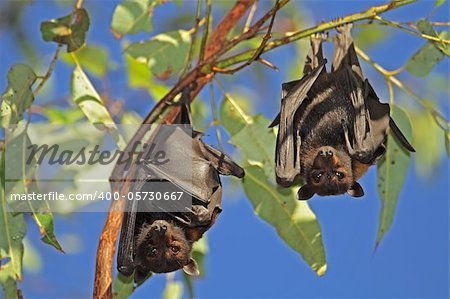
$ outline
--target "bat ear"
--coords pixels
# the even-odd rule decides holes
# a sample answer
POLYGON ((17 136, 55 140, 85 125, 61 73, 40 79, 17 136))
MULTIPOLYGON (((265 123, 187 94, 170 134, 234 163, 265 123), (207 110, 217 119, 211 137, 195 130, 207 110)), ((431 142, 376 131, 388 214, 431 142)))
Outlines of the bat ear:
POLYGON ((191 276, 199 276, 200 274, 197 263, 194 259, 190 258, 189 262, 183 267, 183 271, 187 274, 191 276))
POLYGON ((316 192, 312 191, 309 185, 305 184, 299 190, 297 194, 298 199, 301 200, 307 200, 311 198, 315 193, 316 192))
POLYGON ((347 192, 347 193, 353 197, 360 197, 364 195, 364 191, 361 185, 357 182, 355 182, 352 186, 347 192))

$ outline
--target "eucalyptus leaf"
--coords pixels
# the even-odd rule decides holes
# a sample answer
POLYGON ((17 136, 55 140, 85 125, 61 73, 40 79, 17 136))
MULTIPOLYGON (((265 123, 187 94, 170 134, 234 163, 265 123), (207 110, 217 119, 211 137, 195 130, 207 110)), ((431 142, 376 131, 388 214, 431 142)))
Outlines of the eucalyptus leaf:
MULTIPOLYGON (((435 174, 435 168, 438 167, 441 162, 443 152, 443 148, 441 130, 434 119, 428 111, 421 111, 419 112, 415 111, 410 113, 411 117, 414 121, 412 123, 413 130, 412 137, 413 145, 416 149, 415 158, 415 167, 417 174, 425 178, 428 178, 435 174)), ((431 102, 427 102, 431 105, 431 102)))
POLYGON ((67 52, 72 52, 77 50, 85 44, 87 31, 89 30, 90 22, 88 12, 83 8, 74 10, 74 12, 69 15, 63 17, 42 22, 41 25, 40 30, 44 41, 52 41, 61 44, 67 45, 67 52))
MULTIPOLYGON (((443 31, 439 34, 436 32, 432 25, 428 20, 424 19, 420 19, 417 23, 417 27, 420 32, 424 34, 438 38, 444 39, 448 40, 449 36, 450 36, 448 31, 443 31)), ((435 41, 429 41, 438 49, 445 54, 445 55, 450 56, 450 46, 447 44, 443 42, 435 41)))
POLYGON ((3 187, 5 182, 5 156, 4 152, 1 152, 0 163, 1 168, 0 183, 0 262, 1 266, 0 277, 0 283, 3 289, 5 298, 17 298, 17 281, 22 279, 22 264, 24 249, 23 244, 23 240, 26 234, 27 226, 22 213, 18 213, 14 214, 6 210, 7 200, 3 187))
POLYGON ((36 81, 37 77, 33 70, 28 65, 22 64, 14 64, 9 70, 7 75, 8 85, 2 96, 2 101, 0 109, 0 127, 6 128, 9 124, 16 124, 23 119, 23 112, 30 107, 34 99, 33 92, 31 88, 36 81))
POLYGON ((125 57, 127 75, 128 79, 128 85, 132 88, 143 88, 147 90, 154 100, 158 100, 162 98, 170 89, 165 85, 155 81, 152 76, 150 70, 146 64, 138 61, 127 54, 125 57))
POLYGON ((114 299, 125 299, 127 298, 133 293, 134 289, 134 278, 132 274, 129 278, 119 273, 118 274, 114 282, 113 289, 113 294, 114 299))
MULTIPOLYGON (((393 221, 398 199, 404 183, 410 161, 410 155, 408 151, 402 147, 401 143, 396 139, 392 133, 389 133, 387 143, 386 153, 377 164, 378 174, 378 191, 381 202, 381 208, 380 217, 376 242, 377 247, 384 236, 390 228, 393 221)), ((411 141, 412 132, 411 125, 408 116, 404 111, 394 105, 391 109, 391 115, 407 139, 411 141)))
POLYGON ((177 281, 169 281, 166 285, 164 292, 162 297, 165 299, 181 299, 183 294, 183 284, 177 281))
POLYGON ((229 133, 229 134, 233 136, 245 127, 245 122, 242 117, 239 113, 238 108, 232 105, 230 101, 225 98, 222 102, 220 110, 220 118, 222 124, 229 133))
POLYGON ((427 43, 414 54, 408 61, 406 65, 406 70, 413 75, 420 77, 423 77, 429 74, 436 64, 440 62, 444 58, 444 54, 440 51, 431 43, 427 43))
POLYGON ((62 55, 62 60, 71 65, 76 65, 76 64, 72 55, 76 57, 78 63, 84 68, 92 74, 98 77, 104 77, 108 69, 109 59, 109 54, 107 49, 101 46, 97 46, 87 45, 77 51, 71 55, 67 54, 62 55))
POLYGON ((190 31, 178 30, 159 34, 152 38, 150 41, 134 43, 125 48, 125 52, 137 60, 146 64, 157 78, 164 80, 181 71, 186 63, 190 47, 191 40, 190 31))
POLYGON ((275 136, 272 129, 267 127, 270 121, 262 115, 257 115, 253 118, 253 122, 251 125, 247 125, 238 132, 232 136, 230 142, 240 149, 242 154, 252 163, 256 162, 262 166, 267 177, 274 180, 274 174, 275 136))
POLYGON ((448 131, 444 131, 444 140, 447 156, 450 157, 450 130, 446 130, 448 131))
POLYGON ((120 38, 124 35, 129 34, 135 34, 141 32, 148 32, 152 31, 152 16, 154 8, 159 1, 153 0, 124 0, 115 8, 112 19, 111 29, 116 38, 120 38))
POLYGON ((114 122, 104 104, 101 98, 88 78, 81 68, 78 65, 74 70, 72 76, 71 85, 72 99, 77 104, 88 119, 92 124, 97 125, 98 128, 106 131, 114 138, 119 148, 125 148, 125 143, 123 139, 120 135, 114 122))
MULTIPOLYGON (((5 178, 6 184, 4 185, 7 196, 12 193, 17 194, 39 194, 41 193, 38 187, 37 182, 36 173, 38 164, 35 156, 30 160, 31 155, 30 150, 32 143, 28 135, 28 126, 22 125, 13 129, 8 127, 6 138, 7 144, 5 154, 5 172, 9 175, 5 178)), ((63 253, 62 248, 54 234, 53 215, 46 200, 40 201, 27 200, 25 201, 16 201, 10 200, 9 205, 12 211, 19 212, 25 211, 30 212, 37 226, 42 237, 42 241, 52 246, 63 253)))
POLYGON ((299 201, 292 190, 284 189, 280 187, 276 187, 269 182, 261 167, 255 166, 248 166, 244 167, 246 175, 243 180, 244 190, 253 205, 256 214, 269 223, 274 226, 281 238, 293 249, 299 253, 310 267, 320 276, 324 275, 327 267, 320 226, 314 214, 305 201, 299 201))
POLYGON ((231 140, 240 150, 247 165, 244 169, 246 174, 242 183, 246 194, 253 206, 256 214, 274 227, 282 239, 293 249, 298 252, 312 269, 320 276, 326 272, 326 264, 325 251, 323 246, 320 226, 314 214, 309 207, 307 202, 297 200, 296 194, 291 190, 278 187, 274 182, 274 161, 275 135, 272 129, 268 128, 270 121, 261 115, 257 115, 253 118, 247 116, 234 100, 232 102, 228 97, 227 101, 233 106, 222 103, 220 115, 223 125, 231 136, 231 140))

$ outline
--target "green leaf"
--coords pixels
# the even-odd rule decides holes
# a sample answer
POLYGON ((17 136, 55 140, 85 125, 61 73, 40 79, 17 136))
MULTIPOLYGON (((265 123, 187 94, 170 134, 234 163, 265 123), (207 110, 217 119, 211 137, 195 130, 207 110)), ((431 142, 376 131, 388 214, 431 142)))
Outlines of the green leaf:
POLYGON ((440 62, 444 58, 444 54, 440 51, 431 43, 427 43, 414 54, 408 61, 406 65, 406 70, 413 75, 420 77, 423 77, 429 74, 436 64, 440 62))
MULTIPOLYGON (((13 130, 10 128, 7 129, 7 140, 5 170, 8 175, 7 180, 15 179, 19 181, 15 182, 8 182, 7 186, 12 189, 6 188, 6 194, 12 193, 25 194, 40 193, 36 180, 37 162, 35 157, 30 162, 24 157, 30 157, 30 151, 31 141, 28 134, 26 125, 17 127, 13 130)), ((42 236, 42 241, 54 247, 59 251, 63 252, 62 248, 54 235, 53 216, 47 201, 34 201, 26 200, 26 208, 14 205, 15 211, 29 211, 38 227, 39 231, 42 236)), ((10 202, 11 208, 13 203, 16 204, 16 202, 10 202)), ((18 203, 22 204, 23 202, 18 203)))
POLYGON ((24 250, 23 261, 23 268, 28 272, 30 272, 34 274, 39 273, 42 269, 42 257, 39 252, 37 248, 26 238, 23 241, 23 245, 26 250, 24 250))
POLYGON ((130 44, 125 50, 125 52, 141 62, 146 63, 154 75, 160 79, 165 80, 182 70, 187 60, 189 50, 191 41, 190 32, 183 30, 178 30, 160 34, 154 37, 149 41, 130 44))
POLYGON ((375 45, 378 45, 387 40, 391 31, 385 26, 375 26, 375 24, 370 24, 370 26, 365 26, 360 29, 357 33, 355 37, 355 42, 360 48, 365 49, 369 48, 375 45))
POLYGON ((324 247, 322 243, 320 226, 311 210, 306 202, 297 200, 296 194, 291 190, 278 187, 274 184, 274 160, 275 136, 272 129, 268 128, 270 121, 261 115, 251 118, 244 113, 234 100, 227 98, 234 109, 222 102, 221 111, 221 117, 223 126, 230 131, 232 143, 238 147, 248 165, 244 167, 246 174, 243 183, 244 190, 252 203, 256 214, 274 227, 282 239, 293 249, 298 252, 312 269, 320 276, 326 272, 326 263, 324 247))
POLYGON ((208 113, 208 107, 205 103, 205 102, 199 99, 198 99, 191 104, 192 115, 192 119, 193 127, 200 131, 203 131, 207 129, 207 122, 206 124, 207 118, 206 120, 208 113))
POLYGON ((438 7, 445 3, 446 0, 436 0, 435 3, 435 7, 438 7))
POLYGON ((102 100, 90 81, 81 68, 77 65, 72 75, 71 85, 72 99, 80 108, 92 124, 99 125, 98 127, 107 131, 115 140, 119 148, 125 148, 125 143, 123 139, 120 135, 115 124, 111 117, 102 100))
POLYGON ((262 115, 257 115, 253 118, 253 122, 251 125, 247 125, 238 132, 232 136, 230 142, 240 149, 242 153, 247 159, 252 164, 256 163, 262 166, 267 177, 272 179, 274 175, 275 136, 272 129, 267 127, 270 123, 270 121, 262 115))
POLYGON ((83 112, 78 109, 79 108, 64 109, 58 108, 46 107, 42 109, 43 113, 47 116, 49 122, 55 124, 71 124, 75 123, 79 121, 84 117, 83 112))
POLYGON ((182 283, 175 281, 169 281, 166 285, 163 295, 163 298, 166 299, 181 299, 183 294, 183 287, 182 283))
MULTIPOLYGON (((197 262, 199 271, 200 273, 200 277, 205 277, 206 273, 205 260, 206 255, 209 250, 207 241, 207 237, 205 234, 203 237, 193 244, 191 255, 193 259, 197 262)), ((183 272, 183 276, 186 286, 188 290, 189 298, 195 298, 194 288, 193 283, 193 277, 183 272)))
POLYGON ((239 112, 239 107, 234 106, 229 100, 225 99, 222 102, 220 110, 220 115, 221 123, 224 127, 229 133, 229 134, 233 136, 245 127, 245 122, 239 112))
POLYGON ((124 35, 129 34, 135 34, 141 32, 152 32, 152 18, 153 10, 158 1, 152 0, 125 0, 116 7, 113 14, 111 26, 111 30, 116 38, 120 38, 124 35))
MULTIPOLYGON (((378 171, 378 191, 381 202, 381 208, 379 224, 376 242, 376 246, 379 245, 383 237, 389 229, 393 221, 398 198, 403 186, 407 172, 410 160, 410 155, 408 151, 402 147, 401 143, 390 133, 388 136, 386 153, 378 163, 377 167, 378 171)), ((391 115, 407 139, 411 140, 412 133, 409 119, 406 113, 398 107, 392 106, 391 115)))
POLYGON ((52 41, 58 43, 67 45, 67 52, 72 52, 77 50, 85 44, 86 38, 86 34, 90 25, 89 15, 85 9, 81 8, 82 9, 77 9, 69 15, 60 18, 42 22, 41 25, 40 30, 44 41, 52 41))
POLYGON ((324 275, 327 267, 321 234, 320 226, 314 214, 310 209, 306 202, 297 200, 296 195, 290 190, 277 187, 271 184, 261 168, 257 166, 244 167, 246 175, 243 180, 243 184, 245 192, 251 201, 257 215, 269 223, 274 226, 280 236, 291 248, 300 253, 303 258, 312 269, 320 276, 324 275))
POLYGON ((118 274, 115 280, 113 288, 113 294, 114 299, 123 299, 127 298, 133 293, 134 289, 134 276, 132 275, 128 277, 125 276, 119 273, 118 274))
MULTIPOLYGON (((413 75, 421 77, 425 76, 443 59, 445 55, 450 56, 450 47, 448 44, 430 41, 417 51, 408 61, 406 65, 406 70, 413 75)), ((425 34, 441 38, 446 40, 450 39, 450 31, 443 31, 438 35, 434 30, 432 26, 428 22, 424 20, 420 20, 418 23, 418 27, 421 32, 425 34)))
POLYGON ((54 234, 54 218, 52 213, 49 208, 47 212, 41 212, 37 213, 33 211, 32 214, 34 220, 37 226, 42 237, 41 239, 43 242, 52 246, 61 252, 64 252, 55 235, 54 234))
POLYGON ((413 129, 412 138, 413 145, 416 150, 415 157, 415 167, 418 174, 423 177, 429 177, 435 174, 435 168, 440 164, 443 152, 441 129, 437 125, 435 120, 428 111, 422 111, 418 112, 411 112, 410 115, 413 120, 412 125, 413 129))
MULTIPOLYGON (((432 25, 425 19, 421 19, 417 22, 417 26, 418 30, 424 34, 435 37, 443 39, 448 39, 449 35, 450 36, 448 31, 443 31, 439 34, 435 31, 432 25)), ((443 42, 431 41, 431 42, 434 46, 445 54, 445 55, 450 56, 450 46, 447 44, 443 42)))
POLYGON ((146 64, 138 61, 130 56, 126 54, 125 60, 127 67, 126 69, 128 78, 128 85, 132 88, 143 88, 147 89, 148 93, 156 100, 161 99, 170 89, 165 85, 154 81, 150 70, 146 64))
POLYGON ((71 55, 67 54, 62 55, 62 60, 71 65, 76 65, 72 55, 74 55, 81 66, 94 75, 100 77, 104 77, 108 69, 109 56, 108 51, 105 47, 97 46, 87 45, 71 55))
POLYGON ((448 131, 444 131, 445 149, 446 147, 447 156, 450 157, 450 130, 446 130, 448 131))
POLYGON ((4 128, 11 124, 16 124, 23 119, 23 112, 29 108, 34 99, 33 93, 31 88, 37 78, 35 73, 28 65, 22 64, 14 64, 9 70, 7 75, 8 85, 5 91, 2 95, 2 103, 0 109, 0 127, 4 128))
POLYGON ((7 201, 3 187, 5 182, 5 172, 4 168, 5 162, 5 155, 2 151, 0 161, 1 170, 0 181, 0 263, 1 267, 0 272, 0 283, 3 288, 5 298, 17 298, 17 280, 22 280, 22 262, 24 249, 23 244, 23 240, 26 233, 27 226, 22 213, 12 214, 14 213, 6 211, 7 201))

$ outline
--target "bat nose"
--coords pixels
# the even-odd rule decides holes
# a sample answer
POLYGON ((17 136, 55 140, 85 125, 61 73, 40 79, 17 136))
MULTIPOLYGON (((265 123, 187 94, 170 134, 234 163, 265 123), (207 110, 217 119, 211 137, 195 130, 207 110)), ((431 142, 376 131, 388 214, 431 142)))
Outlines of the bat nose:
POLYGON ((160 234, 165 234, 166 230, 167 230, 167 226, 165 225, 156 225, 155 227, 155 231, 159 233, 160 234))
POLYGON ((320 150, 319 154, 324 157, 331 157, 333 156, 333 152, 330 150, 320 150))

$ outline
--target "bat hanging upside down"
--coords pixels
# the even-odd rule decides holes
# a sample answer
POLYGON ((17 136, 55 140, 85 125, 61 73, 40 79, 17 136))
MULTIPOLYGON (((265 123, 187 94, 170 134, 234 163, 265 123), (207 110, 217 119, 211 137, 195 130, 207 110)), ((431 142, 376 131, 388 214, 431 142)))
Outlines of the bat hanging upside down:
MULTIPOLYGON (((145 193, 151 193, 155 192, 166 193, 181 192, 192 198, 192 204, 180 212, 166 211, 167 204, 153 207, 151 212, 148 208, 149 203, 142 200, 128 200, 121 231, 117 261, 117 267, 119 272, 126 276, 134 275, 135 282, 140 283, 151 273, 165 273, 183 269, 188 275, 200 275, 196 262, 191 256, 193 243, 199 240, 207 230, 212 227, 221 211, 222 187, 219 175, 230 175, 240 178, 244 177, 244 170, 227 155, 203 142, 200 133, 170 127, 162 132, 158 133, 156 140, 160 149, 166 154, 168 158, 166 163, 159 165, 142 160, 137 173, 130 188, 130 192, 145 193), (168 188, 163 190, 161 186, 168 188), (153 211, 156 207, 158 212, 153 211)), ((178 123, 190 126, 191 122, 188 99, 184 99, 181 103, 181 113, 178 123)), ((188 89, 182 95, 183 99, 190 93, 188 89)))
POLYGON ((390 108, 388 104, 381 103, 374 90, 362 73, 354 47, 351 32, 352 25, 348 24, 337 28, 338 33, 335 37, 335 47, 331 72, 327 72, 325 65, 327 61, 323 58, 322 43, 327 36, 323 33, 311 37, 311 47, 307 56, 302 79, 282 84, 281 112, 269 127, 279 125, 276 147, 276 178, 278 183, 285 187, 291 186, 297 176, 303 177, 305 183, 298 192, 298 199, 306 200, 317 194, 322 196, 342 194, 346 192, 352 196, 359 197, 364 195, 363 189, 357 181, 385 152, 387 137, 389 129, 407 150, 414 152, 414 148, 410 144, 390 116, 390 108))

